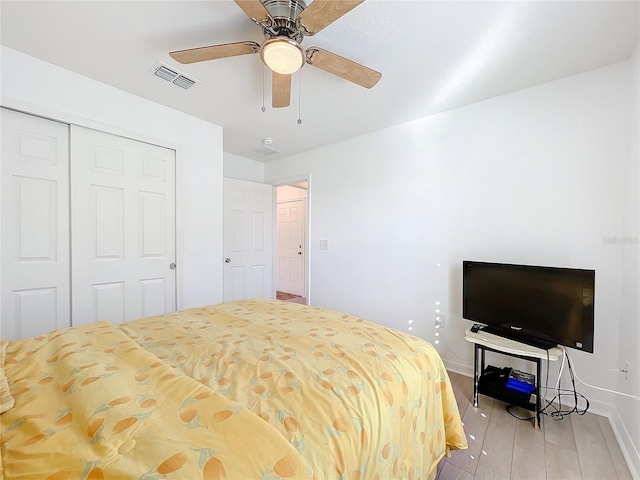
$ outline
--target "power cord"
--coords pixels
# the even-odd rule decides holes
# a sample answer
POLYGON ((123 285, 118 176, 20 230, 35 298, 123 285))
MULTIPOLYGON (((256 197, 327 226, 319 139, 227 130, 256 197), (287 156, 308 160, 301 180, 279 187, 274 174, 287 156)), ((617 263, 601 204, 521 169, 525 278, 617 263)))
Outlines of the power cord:
MULTIPOLYGON (((575 374, 575 378, 581 383, 586 386, 594 389, 627 397, 637 400, 640 400, 640 396, 633 395, 613 390, 607 389, 589 384, 580 379, 576 372, 572 372, 572 381, 575 374)), ((569 357, 568 353, 565 348, 561 346, 562 349, 568 361, 569 361, 569 357)), ((621 371, 623 370, 617 369, 612 369, 615 370, 621 371)), ((607 370, 601 374, 612 370, 607 370)))
MULTIPOLYGON (((556 420, 562 420, 565 416, 575 413, 579 415, 583 415, 588 411, 590 404, 588 399, 582 394, 577 391, 576 384, 576 380, 586 386, 595 389, 631 398, 640 401, 640 397, 633 395, 592 385, 580 379, 567 351, 562 345, 563 358, 556 384, 554 388, 555 394, 553 398, 547 400, 546 396, 539 392, 545 403, 540 412, 556 420), (571 389, 561 388, 561 380, 564 368, 566 362, 571 382, 571 389), (563 398, 568 396, 573 398, 573 406, 567 409, 563 409, 563 398), (580 407, 578 403, 584 403, 584 407, 580 407)), ((548 351, 547 354, 546 384, 542 388, 546 392, 550 390, 549 385, 549 368, 550 364, 548 351)), ((510 410, 514 405, 510 405, 505 408, 510 415, 520 420, 530 420, 535 417, 523 418, 516 415, 510 410)), ((623 371, 620 369, 609 369, 596 374, 623 371)))
MULTIPOLYGON (((554 390, 555 394, 551 399, 547 399, 542 391, 538 392, 544 402, 540 412, 556 420, 561 420, 566 416, 575 413, 579 415, 584 415, 588 410, 590 405, 588 399, 583 395, 577 392, 574 377, 574 371, 569 357, 563 348, 563 360, 554 390), (561 388, 561 379, 565 363, 565 359, 567 365, 572 385, 572 389, 565 389, 561 388), (567 409, 563 409, 563 398, 568 396, 573 398, 573 407, 567 409), (585 405, 583 409, 579 407, 579 400, 584 401, 585 405)), ((547 350, 546 380, 544 387, 540 387, 546 392, 550 390, 549 386, 549 369, 550 363, 549 354, 547 350)), ((528 417, 520 417, 516 415, 511 411, 512 405, 507 405, 506 410, 510 415, 519 420, 532 420, 536 416, 528 417)))
POLYGON ((564 389, 560 388, 560 374, 556 389, 556 395, 550 400, 544 399, 547 403, 543 409, 544 413, 554 419, 559 420, 572 413, 583 415, 588 411, 590 404, 587 398, 583 395, 577 392, 575 382, 574 371, 569 357, 563 348, 564 356, 566 357, 567 365, 572 385, 572 389, 564 389), (562 405, 562 396, 572 396, 574 404, 572 408, 563 410, 562 405), (578 403, 579 398, 585 402, 585 408, 579 408, 578 403), (550 413, 546 411, 550 407, 554 409, 550 413), (558 400, 558 407, 555 406, 554 401, 558 400))
MULTIPOLYGON (((441 329, 438 327, 436 327, 436 338, 440 340, 441 340, 448 350, 452 352, 455 357, 466 362, 470 362, 474 359, 473 358, 469 359, 461 357, 449 346, 440 331, 441 329)), ((436 341, 435 343, 437 344, 437 340, 436 341)))
MULTIPOLYGON (((545 403, 541 410, 542 413, 555 419, 559 420, 572 413, 576 413, 583 416, 588 410, 589 406, 589 400, 583 395, 577 392, 574 377, 574 371, 566 351, 563 349, 562 363, 558 375, 558 379, 554 388, 555 395, 550 400, 540 391, 541 398, 545 403), (565 389, 561 388, 561 381, 565 363, 567 364, 572 385, 572 389, 565 389), (563 409, 563 397, 573 397, 573 407, 569 409, 563 409), (579 399, 583 400, 585 404, 585 408, 579 408, 579 399)), ((546 380, 544 388, 545 393, 549 391, 549 371, 550 363, 548 350, 547 357, 546 380)))
POLYGON ((505 408, 506 410, 510 415, 518 420, 531 420, 535 419, 535 415, 534 415, 530 417, 522 417, 518 416, 511 411, 511 408, 516 407, 515 405, 507 405, 505 408))

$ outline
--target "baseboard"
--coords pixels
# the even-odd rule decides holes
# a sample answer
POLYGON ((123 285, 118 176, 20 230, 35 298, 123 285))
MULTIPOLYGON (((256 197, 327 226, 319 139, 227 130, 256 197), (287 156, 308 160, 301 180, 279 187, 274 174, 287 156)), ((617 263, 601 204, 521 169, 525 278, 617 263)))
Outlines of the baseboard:
POLYGON ((608 417, 613 431, 631 474, 632 478, 636 479, 640 479, 640 453, 634 444, 628 431, 624 423, 617 410, 611 408, 607 416, 608 417))
POLYGON ((473 367, 468 364, 468 362, 462 362, 454 361, 447 359, 443 359, 443 362, 447 370, 456 373, 469 377, 473 377, 473 367))
POLYGON ((589 399, 589 407, 588 412, 604 417, 611 418, 612 409, 613 409, 612 405, 608 403, 602 402, 598 400, 589 399))

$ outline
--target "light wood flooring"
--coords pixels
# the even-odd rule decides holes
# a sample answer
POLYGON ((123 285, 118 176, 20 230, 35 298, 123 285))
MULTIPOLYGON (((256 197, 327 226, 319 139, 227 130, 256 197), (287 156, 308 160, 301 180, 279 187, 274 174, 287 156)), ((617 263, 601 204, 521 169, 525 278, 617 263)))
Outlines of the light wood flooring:
MULTIPOLYGON (((543 414, 541 421, 543 427, 536 432, 531 421, 516 419, 507 412, 505 403, 480 395, 478 408, 471 406, 473 387, 472 378, 454 373, 449 373, 469 444, 469 450, 452 452, 452 456, 439 463, 437 480, 506 479, 564 480, 581 479, 632 479, 608 419, 588 412, 584 415, 572 414, 562 420, 555 420, 543 414)), ((524 410, 516 409, 523 415, 532 414, 524 410)))

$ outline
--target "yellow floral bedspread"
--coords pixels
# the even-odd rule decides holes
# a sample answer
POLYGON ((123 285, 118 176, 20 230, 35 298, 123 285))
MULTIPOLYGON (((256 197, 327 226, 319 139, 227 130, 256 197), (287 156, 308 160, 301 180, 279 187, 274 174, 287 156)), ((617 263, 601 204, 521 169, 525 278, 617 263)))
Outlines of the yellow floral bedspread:
POLYGON ((201 382, 222 395, 242 405, 279 431, 302 456, 308 469, 318 480, 339 479, 407 479, 434 478, 437 462, 452 449, 466 449, 467 444, 449 379, 439 356, 430 344, 415 337, 341 313, 313 307, 275 301, 257 300, 233 302, 130 322, 120 326, 130 337, 180 372, 201 382))
POLYGON ((115 326, 105 321, 95 324, 62 330, 36 338, 8 343, 4 368, 16 404, 1 416, 2 465, 6 479, 173 479, 250 479, 309 478, 307 468, 294 448, 271 426, 238 404, 175 370, 141 347, 115 326))

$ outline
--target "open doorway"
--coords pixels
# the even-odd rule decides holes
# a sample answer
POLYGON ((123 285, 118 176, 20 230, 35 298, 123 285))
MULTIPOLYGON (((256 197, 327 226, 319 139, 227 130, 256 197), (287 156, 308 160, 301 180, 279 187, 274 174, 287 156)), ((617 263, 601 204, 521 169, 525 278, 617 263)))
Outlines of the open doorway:
POLYGON ((308 215, 308 182, 307 180, 276 186, 276 238, 275 255, 276 298, 294 303, 307 304, 308 294, 307 269, 308 215))

